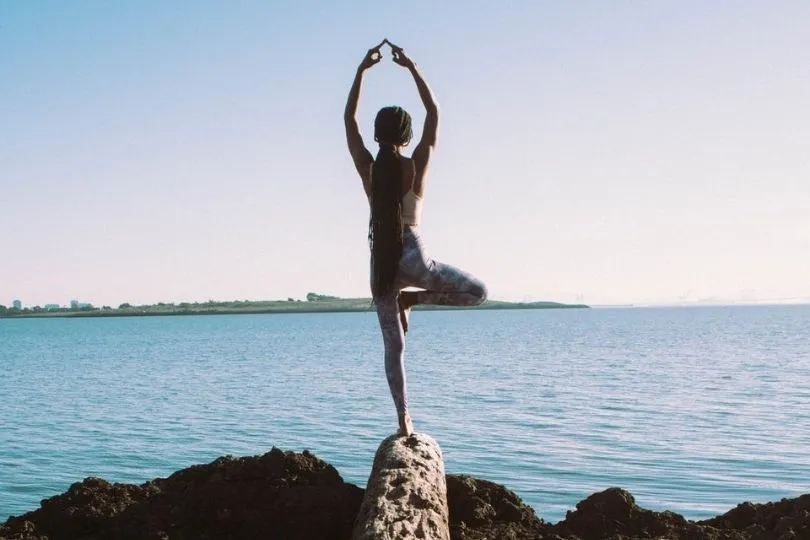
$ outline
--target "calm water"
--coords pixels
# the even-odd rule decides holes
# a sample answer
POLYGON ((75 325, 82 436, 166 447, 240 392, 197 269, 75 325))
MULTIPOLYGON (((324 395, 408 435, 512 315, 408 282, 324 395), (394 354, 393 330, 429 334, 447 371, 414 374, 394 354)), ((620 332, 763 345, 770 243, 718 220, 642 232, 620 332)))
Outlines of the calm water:
MULTIPOLYGON (((810 491, 810 306, 771 307, 435 312, 413 314, 407 353, 410 401, 417 430, 431 433, 443 447, 448 472, 472 474, 511 487, 546 520, 556 521, 586 495, 613 485, 629 489, 643 507, 675 510, 694 520, 723 512, 743 500, 763 502, 810 491)), ((384 378, 380 336, 373 313, 353 314, 224 316, 98 319, 0 320, 0 520, 38 507, 39 501, 90 475, 133 484, 226 454, 256 455, 277 447, 298 451, 307 449, 336 466, 346 480, 364 486, 378 442, 395 429, 395 413, 384 378)))

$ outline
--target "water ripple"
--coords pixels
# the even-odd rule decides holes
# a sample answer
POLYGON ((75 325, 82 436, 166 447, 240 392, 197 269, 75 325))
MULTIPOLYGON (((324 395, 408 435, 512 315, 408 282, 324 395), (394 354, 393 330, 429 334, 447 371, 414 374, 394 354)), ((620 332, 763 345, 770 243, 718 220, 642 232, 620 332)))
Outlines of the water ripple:
MULTIPOLYGON (((675 510, 694 520, 709 517, 745 500, 762 502, 810 492, 810 339, 810 306, 778 307, 559 311, 414 312, 407 350, 409 396, 417 429, 431 433, 442 444, 448 472, 465 473, 506 484, 549 521, 561 519, 581 498, 612 485, 630 489, 643 507, 675 510)), ((40 499, 62 492, 73 482, 94 474, 112 481, 139 483, 225 454, 250 455, 266 452, 272 446, 295 450, 309 449, 338 468, 345 479, 364 486, 377 445, 394 428, 395 416, 383 373, 380 336, 373 313, 350 314, 226 316, 107 319, 0 320, 0 519, 38 507, 40 499)))

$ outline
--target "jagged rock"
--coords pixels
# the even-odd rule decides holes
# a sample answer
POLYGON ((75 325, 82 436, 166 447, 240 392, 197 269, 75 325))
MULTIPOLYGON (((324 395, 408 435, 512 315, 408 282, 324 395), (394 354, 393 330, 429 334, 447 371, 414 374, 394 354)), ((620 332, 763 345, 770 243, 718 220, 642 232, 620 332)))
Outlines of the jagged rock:
POLYGON ((617 488, 610 488, 590 496, 576 505, 576 511, 568 512, 565 520, 554 526, 553 531, 563 538, 577 538, 583 540, 668 539, 713 540, 737 540, 741 538, 736 532, 719 530, 712 527, 701 527, 672 512, 654 512, 638 507, 632 495, 627 491, 617 488))
POLYGON ((364 497, 351 540, 402 540, 413 539, 436 540, 450 540, 445 472, 441 450, 434 439, 424 434, 416 434, 409 437, 390 436, 384 440, 377 450, 364 497))
MULTIPOLYGON (((344 483, 334 468, 307 452, 299 454, 275 449, 262 456, 241 458, 223 457, 213 462, 184 469, 165 479, 157 479, 139 486, 109 483, 94 477, 71 486, 66 493, 43 501, 40 509, 0 524, 0 540, 229 540, 277 539, 290 540, 349 540, 363 497, 363 489, 344 483)), ((446 476, 451 540, 627 540, 631 539, 704 540, 810 540, 810 494, 766 504, 744 503, 722 515, 696 523, 670 512, 654 512, 638 507, 630 493, 614 488, 593 495, 579 503, 566 519, 552 526, 542 521, 516 495, 500 485, 466 476, 446 476)))
POLYGON ((39 510, 8 520, 6 531, 0 529, 0 539, 33 540, 40 534, 51 540, 157 540, 161 538, 176 540, 238 539, 243 540, 277 538, 307 540, 314 538, 344 540, 350 535, 354 517, 362 499, 362 489, 344 482, 334 468, 307 452, 300 454, 274 449, 263 456, 244 458, 222 457, 207 465, 194 466, 171 475, 139 486, 114 484, 93 477, 72 485, 66 493, 43 501, 39 510), (36 524, 25 532, 25 521, 36 524), (30 536, 14 537, 24 532, 30 536))
POLYGON ((525 505, 517 495, 498 484, 464 475, 447 475, 447 493, 450 516, 451 539, 456 540, 485 540, 489 539, 512 540, 551 538, 543 535, 549 533, 551 526, 538 518, 532 508, 525 505))
POLYGON ((746 538, 754 540, 777 540, 810 539, 810 493, 794 499, 782 499, 781 501, 761 504, 743 503, 722 515, 698 523, 702 525, 725 529, 731 529, 746 534, 746 538))

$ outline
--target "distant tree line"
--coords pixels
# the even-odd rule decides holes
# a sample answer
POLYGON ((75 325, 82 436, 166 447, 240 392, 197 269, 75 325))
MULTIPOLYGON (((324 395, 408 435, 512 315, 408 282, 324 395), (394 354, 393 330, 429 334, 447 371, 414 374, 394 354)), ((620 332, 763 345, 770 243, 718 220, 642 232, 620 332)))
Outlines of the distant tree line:
POLYGON ((340 300, 340 298, 338 297, 318 294, 311 292, 306 295, 307 302, 319 301, 340 300))
MULTIPOLYGON (((0 316, 9 316, 36 313, 45 313, 47 312, 60 313, 98 311, 100 309, 89 304, 74 308, 70 307, 66 307, 50 308, 46 309, 38 305, 30 307, 17 308, 0 305, 0 316)), ((108 306, 104 306, 102 309, 107 310, 112 309, 108 306)))
MULTIPOLYGON (((228 309, 252 307, 259 307, 273 304, 280 301, 251 301, 247 300, 221 301, 209 300, 205 302, 160 303, 145 305, 134 305, 128 302, 121 303, 116 310, 130 312, 149 312, 154 313, 167 312, 190 311, 217 309, 228 309)), ((37 313, 66 313, 85 312, 114 311, 112 307, 106 305, 100 308, 96 307, 91 304, 84 304, 79 307, 52 307, 44 308, 40 306, 17 308, 0 305, 0 316, 10 316, 37 313)), ((309 292, 306 296, 306 302, 332 301, 341 300, 340 297, 309 292)), ((301 302, 301 300, 288 297, 285 302, 301 302)))

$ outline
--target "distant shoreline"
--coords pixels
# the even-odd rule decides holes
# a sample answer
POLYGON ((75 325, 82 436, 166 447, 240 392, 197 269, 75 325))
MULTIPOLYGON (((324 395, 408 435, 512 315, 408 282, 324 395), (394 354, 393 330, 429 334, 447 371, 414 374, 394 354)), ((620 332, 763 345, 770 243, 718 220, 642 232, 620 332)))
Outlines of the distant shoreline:
MULTIPOLYGON (((64 309, 59 311, 28 311, 0 314, 1 319, 36 318, 70 318, 168 316, 217 315, 340 313, 371 312, 375 311, 370 298, 348 299, 329 298, 324 300, 305 301, 231 302, 212 302, 174 305, 174 304, 130 306, 115 308, 98 308, 79 310, 64 309)), ((486 310, 514 310, 557 309, 590 309, 590 306, 583 304, 568 304, 553 302, 518 302, 488 301, 480 306, 472 307, 437 306, 416 306, 414 311, 486 310)))

